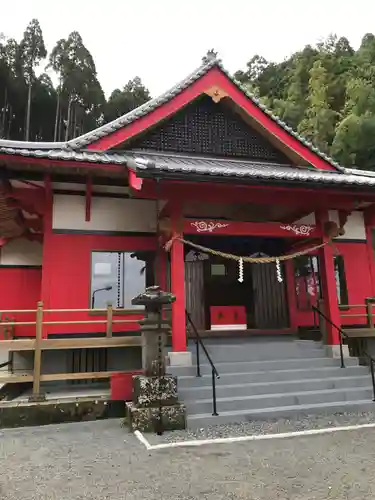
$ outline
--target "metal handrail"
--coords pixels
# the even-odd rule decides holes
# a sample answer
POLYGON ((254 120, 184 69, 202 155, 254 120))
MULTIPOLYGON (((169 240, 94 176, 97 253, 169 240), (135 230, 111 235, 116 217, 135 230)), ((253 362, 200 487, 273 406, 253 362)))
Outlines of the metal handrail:
MULTIPOLYGON (((337 330, 339 334, 340 348, 341 368, 345 368, 344 358, 343 353, 343 338, 349 339, 350 337, 337 325, 328 318, 320 309, 315 306, 312 306, 313 310, 315 310, 322 318, 337 330)), ((375 368, 374 370, 375 359, 363 349, 363 354, 367 357, 370 362, 370 368, 372 381, 373 391, 373 400, 375 403, 375 368)))
POLYGON ((312 309, 318 313, 327 322, 337 330, 339 334, 340 348, 341 368, 345 368, 343 352, 343 337, 348 338, 349 338, 341 328, 334 323, 317 307, 313 305, 312 304, 312 309))
POLYGON ((190 325, 194 333, 195 337, 196 352, 197 364, 197 372, 196 376, 201 378, 200 363, 200 354, 199 347, 203 348, 203 351, 206 356, 211 367, 212 383, 213 414, 212 412, 212 416, 218 416, 217 410, 216 389, 216 379, 220 379, 220 376, 213 362, 211 357, 208 352, 200 335, 193 321, 189 312, 186 309, 185 312, 188 326, 190 325))

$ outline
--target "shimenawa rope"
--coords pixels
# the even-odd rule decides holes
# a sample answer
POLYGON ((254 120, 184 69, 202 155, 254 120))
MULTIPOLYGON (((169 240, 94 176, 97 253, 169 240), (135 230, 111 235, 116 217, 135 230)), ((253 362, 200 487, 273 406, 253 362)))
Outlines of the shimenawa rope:
POLYGON ((298 257, 303 256, 322 248, 328 244, 333 244, 332 239, 340 234, 343 234, 343 229, 331 224, 327 227, 328 239, 322 243, 302 250, 284 255, 278 256, 255 257, 245 256, 241 256, 212 249, 192 242, 183 238, 179 235, 174 236, 166 243, 164 247, 166 251, 170 251, 172 245, 175 240, 179 241, 182 243, 202 252, 207 253, 231 260, 240 261, 248 263, 261 264, 276 263, 294 259, 298 257))

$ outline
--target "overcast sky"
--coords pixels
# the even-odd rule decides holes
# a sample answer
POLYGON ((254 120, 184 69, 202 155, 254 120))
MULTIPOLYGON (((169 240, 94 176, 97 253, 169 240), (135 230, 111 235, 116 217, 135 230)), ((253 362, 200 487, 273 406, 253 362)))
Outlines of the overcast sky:
POLYGON ((254 54, 258 53, 271 60, 280 61, 308 43, 312 44, 331 33, 347 36, 354 47, 358 46, 363 35, 368 32, 375 32, 375 1, 365 0, 316 0, 308 2, 301 0, 191 0, 187 1, 165 0, 0 0, 0 31, 9 37, 20 39, 27 24, 34 17, 39 18, 47 47, 50 51, 57 40, 67 36, 73 30, 79 31, 87 47, 93 55, 102 87, 107 95, 116 87, 121 88, 130 79, 138 75, 154 96, 164 91, 198 66, 202 57, 210 47, 217 50, 227 69, 232 72, 243 67, 254 54))

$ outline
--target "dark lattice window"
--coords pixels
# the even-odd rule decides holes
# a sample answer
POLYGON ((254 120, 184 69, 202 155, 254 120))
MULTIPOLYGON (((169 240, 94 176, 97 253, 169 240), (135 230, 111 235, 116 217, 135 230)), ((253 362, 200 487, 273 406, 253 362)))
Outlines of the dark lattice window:
POLYGON ((247 124, 222 101, 215 104, 209 96, 202 96, 178 112, 168 120, 131 142, 128 147, 132 149, 199 154, 253 159, 286 164, 290 163, 287 157, 247 124))

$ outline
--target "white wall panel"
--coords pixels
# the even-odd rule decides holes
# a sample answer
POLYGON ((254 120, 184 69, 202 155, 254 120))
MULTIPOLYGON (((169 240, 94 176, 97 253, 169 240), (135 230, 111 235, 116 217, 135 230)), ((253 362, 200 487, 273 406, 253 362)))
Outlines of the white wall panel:
POLYGON ((136 232, 151 232, 155 231, 155 202, 148 200, 140 200, 124 198, 93 197, 91 203, 91 221, 85 221, 85 208, 86 204, 84 196, 54 194, 53 215, 53 229, 68 230, 103 231, 136 232))
POLYGON ((294 222, 297 224, 310 224, 315 225, 315 213, 313 212, 309 214, 294 222))
MULTIPOLYGON (((342 239, 349 240, 366 240, 366 234, 363 213, 359 211, 353 211, 348 217, 348 219, 344 227, 345 231, 345 234, 337 238, 338 240, 342 239)), ((338 211, 334 210, 329 212, 329 219, 339 224, 339 220, 338 211)))
POLYGON ((30 265, 42 265, 42 245, 38 242, 28 240, 26 239, 20 238, 18 239, 12 240, 1 248, 0 257, 0 264, 3 265, 29 266, 30 265))

